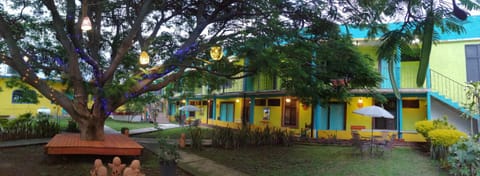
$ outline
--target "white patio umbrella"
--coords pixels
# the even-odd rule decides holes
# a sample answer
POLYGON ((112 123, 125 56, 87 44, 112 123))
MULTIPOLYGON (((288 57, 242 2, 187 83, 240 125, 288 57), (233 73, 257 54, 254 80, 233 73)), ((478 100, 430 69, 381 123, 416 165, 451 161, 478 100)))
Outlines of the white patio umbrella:
MULTIPOLYGON (((370 106, 358 109, 353 111, 353 113, 369 117, 374 118, 386 118, 393 119, 394 117, 392 114, 383 108, 378 106, 372 105, 374 106, 370 106)), ((373 143, 373 126, 372 124, 371 133, 371 143, 373 143)))
POLYGON ((179 107, 179 110, 182 111, 190 111, 188 112, 193 111, 200 111, 200 109, 195 106, 191 105, 187 105, 179 107))
POLYGON ((383 108, 378 106, 369 106, 367 107, 361 108, 353 111, 353 113, 355 113, 361 115, 368 116, 373 118, 377 117, 388 118, 393 119, 394 117, 392 114, 383 108))

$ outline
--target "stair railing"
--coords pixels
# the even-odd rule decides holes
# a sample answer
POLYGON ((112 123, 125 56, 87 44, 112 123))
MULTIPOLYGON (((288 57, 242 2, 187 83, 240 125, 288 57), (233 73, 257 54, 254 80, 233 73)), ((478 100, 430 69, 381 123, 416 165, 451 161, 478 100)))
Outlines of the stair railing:
POLYGON ((465 90, 466 84, 455 80, 434 70, 430 69, 430 80, 431 90, 440 94, 450 99, 454 102, 458 103, 462 107, 467 100, 467 98, 465 94, 465 90))

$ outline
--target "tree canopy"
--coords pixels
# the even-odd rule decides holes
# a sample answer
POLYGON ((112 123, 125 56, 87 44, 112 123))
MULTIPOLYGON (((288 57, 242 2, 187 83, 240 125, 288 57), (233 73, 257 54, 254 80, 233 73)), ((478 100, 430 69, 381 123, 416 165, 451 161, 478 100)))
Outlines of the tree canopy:
MULTIPOLYGON (((280 76, 283 80, 283 86, 291 95, 298 96, 305 102, 320 102, 333 98, 348 98, 348 88, 374 88, 380 79, 379 75, 369 67, 370 59, 359 54, 355 49, 349 36, 340 34, 339 25, 355 26, 368 29, 371 36, 391 30, 382 40, 388 50, 378 56, 391 60, 394 47, 403 42, 408 42, 418 35, 426 34, 425 23, 434 24, 443 32, 449 31, 460 32, 462 27, 454 22, 439 20, 452 15, 453 8, 447 1, 419 0, 392 1, 388 0, 369 1, 363 0, 325 1, 230 0, 178 1, 132 0, 109 1, 67 0, 63 1, 47 0, 22 0, 18 1, 3 1, 0 5, 0 60, 17 71, 19 79, 37 90, 46 98, 63 107, 80 126, 82 139, 95 140, 103 139, 103 123, 110 113, 131 99, 151 91, 159 90, 180 80, 192 81, 215 88, 225 80, 263 73, 280 76), (249 65, 236 64, 225 59, 214 61, 208 55, 210 46, 223 45, 225 55, 249 59, 249 65), (403 17, 404 27, 399 30, 386 29, 385 22, 398 17, 403 17), (138 65, 138 57, 143 50, 150 54, 151 62, 145 66, 138 65), (84 17, 90 17, 92 30, 82 31, 81 27, 84 17), (67 90, 54 88, 47 80, 62 81, 67 90), (340 80, 349 84, 332 84, 332 80, 340 80), (49 79, 40 79, 41 73, 49 79), (90 105, 89 96, 94 101, 90 105), (73 94, 73 99, 66 95, 73 94)), ((468 0, 461 0, 465 8, 474 9, 479 6, 468 0)))

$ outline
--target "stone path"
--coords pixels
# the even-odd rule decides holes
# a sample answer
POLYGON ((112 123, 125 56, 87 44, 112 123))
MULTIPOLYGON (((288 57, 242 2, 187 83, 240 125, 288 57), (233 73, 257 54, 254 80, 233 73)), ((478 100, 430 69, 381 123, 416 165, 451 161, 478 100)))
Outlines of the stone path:
MULTIPOLYGON (((192 174, 196 176, 223 176, 227 175, 232 176, 249 176, 246 174, 241 172, 225 166, 209 159, 191 153, 180 151, 179 152, 181 158, 178 164, 179 167, 187 172, 192 174)), ((158 144, 154 143, 142 143, 142 141, 136 141, 143 144, 143 146, 149 150, 155 153, 161 152, 159 150, 158 144)))

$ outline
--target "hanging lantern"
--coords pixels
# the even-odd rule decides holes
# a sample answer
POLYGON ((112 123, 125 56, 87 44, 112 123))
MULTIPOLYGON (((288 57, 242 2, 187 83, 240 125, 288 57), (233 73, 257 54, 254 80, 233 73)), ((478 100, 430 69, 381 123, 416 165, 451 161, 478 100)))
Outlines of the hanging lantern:
POLYGON ((213 60, 220 60, 223 56, 223 51, 221 46, 212 46, 210 49, 210 55, 213 60))
POLYGON ((145 65, 149 64, 150 60, 148 53, 146 51, 142 51, 140 55, 139 61, 141 65, 145 65))
POLYGON ((25 55, 24 57, 23 55, 23 59, 26 63, 27 61, 28 63, 29 57, 25 55))
POLYGON ((82 31, 87 31, 92 29, 92 24, 88 16, 85 16, 82 21, 81 28, 82 31))

